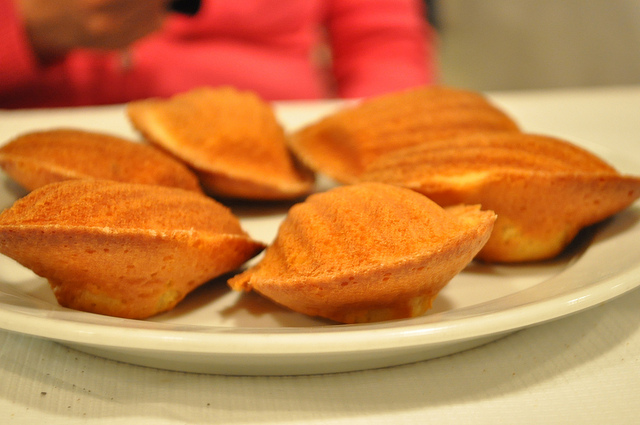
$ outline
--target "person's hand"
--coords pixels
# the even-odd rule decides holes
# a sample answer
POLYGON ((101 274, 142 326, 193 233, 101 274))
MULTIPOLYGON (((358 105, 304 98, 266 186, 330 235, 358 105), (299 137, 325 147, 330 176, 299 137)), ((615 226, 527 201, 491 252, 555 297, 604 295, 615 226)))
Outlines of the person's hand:
POLYGON ((14 0, 22 17, 36 55, 43 61, 49 61, 61 56, 76 48, 115 49, 123 49, 138 39, 160 28, 167 14, 167 5, 170 0, 14 0))

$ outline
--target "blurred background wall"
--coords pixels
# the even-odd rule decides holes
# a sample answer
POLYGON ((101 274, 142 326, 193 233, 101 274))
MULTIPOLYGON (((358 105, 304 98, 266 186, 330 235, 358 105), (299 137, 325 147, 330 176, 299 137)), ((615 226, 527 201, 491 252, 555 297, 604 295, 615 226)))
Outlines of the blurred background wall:
POLYGON ((442 83, 477 90, 511 90, 545 88, 636 84, 640 83, 640 0, 427 0, 431 20, 436 27, 439 39, 439 57, 442 83))

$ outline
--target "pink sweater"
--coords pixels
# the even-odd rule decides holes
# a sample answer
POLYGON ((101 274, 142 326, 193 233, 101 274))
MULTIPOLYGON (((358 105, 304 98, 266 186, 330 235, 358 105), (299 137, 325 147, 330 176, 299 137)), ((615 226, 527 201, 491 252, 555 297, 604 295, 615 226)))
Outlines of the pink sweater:
POLYGON ((202 85, 230 85, 255 91, 268 100, 291 99, 314 99, 330 97, 364 97, 432 82, 434 72, 429 32, 420 0, 266 0, 202 1, 202 8, 196 17, 171 16, 162 31, 140 40, 129 49, 130 62, 127 66, 122 52, 75 51, 53 65, 41 67, 33 56, 23 27, 10 0, 0 0, 0 107, 42 107, 108 104, 155 96, 167 96, 202 85), (331 51, 331 61, 326 60, 328 49, 317 48, 326 37, 331 51), (332 63, 330 69, 322 64, 332 63))

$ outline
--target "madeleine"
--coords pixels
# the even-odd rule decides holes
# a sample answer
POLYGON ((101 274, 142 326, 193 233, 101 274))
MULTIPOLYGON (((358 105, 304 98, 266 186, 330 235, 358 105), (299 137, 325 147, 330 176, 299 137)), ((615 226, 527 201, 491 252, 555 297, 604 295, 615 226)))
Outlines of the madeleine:
POLYGON ((216 89, 203 87, 165 99, 150 99, 132 102, 128 106, 128 115, 134 127, 152 143, 158 145, 186 163, 195 170, 205 190, 213 196, 262 200, 280 200, 296 198, 311 193, 315 181, 314 174, 298 165, 288 149, 284 131, 278 122, 271 106, 252 92, 245 92, 226 87, 216 89))
POLYGON ((361 177, 361 181, 372 181, 400 185, 424 194, 442 206, 454 205, 462 203, 479 204, 484 208, 495 211, 498 216, 492 236, 477 257, 482 260, 494 262, 519 262, 543 260, 555 257, 564 250, 582 228, 596 223, 626 208, 640 196, 640 178, 622 175, 597 156, 564 140, 547 136, 519 133, 504 134, 478 133, 436 143, 407 148, 381 158, 372 164, 361 177))
POLYGON ((215 277, 237 268, 264 248, 263 244, 253 241, 241 228, 238 220, 227 208, 204 195, 179 189, 148 185, 119 183, 103 180, 74 180, 46 185, 30 193, 0 215, 0 251, 48 280, 59 304, 73 309, 119 317, 143 319, 171 309, 193 289, 215 277))
POLYGON ((514 132, 519 131, 517 124, 504 112, 492 104, 482 95, 475 92, 438 86, 427 86, 384 95, 366 100, 338 111, 293 133, 290 139, 290 145, 295 154, 314 171, 323 173, 342 183, 353 183, 371 162, 380 156, 399 149, 475 131, 498 131, 514 132))
POLYGON ((292 310, 312 316, 318 316, 345 323, 368 322, 414 317, 422 314, 430 308, 433 300, 444 286, 468 264, 488 239, 495 219, 493 212, 479 210, 478 206, 460 206, 445 210, 422 195, 407 189, 381 184, 372 183, 341 187, 310 196, 306 201, 291 208, 274 241, 258 264, 227 281, 234 290, 253 290, 292 310))
POLYGON ((30 191, 50 183, 67 180, 90 178, 175 187, 202 192, 197 178, 185 165, 169 155, 152 146, 139 143, 102 133, 75 129, 54 129, 33 132, 21 135, 0 148, 0 167, 19 184, 30 191))

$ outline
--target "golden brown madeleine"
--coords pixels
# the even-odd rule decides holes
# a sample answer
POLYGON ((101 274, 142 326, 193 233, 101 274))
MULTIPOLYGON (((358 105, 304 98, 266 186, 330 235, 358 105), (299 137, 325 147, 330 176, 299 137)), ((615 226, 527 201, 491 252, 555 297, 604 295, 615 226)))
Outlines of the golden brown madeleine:
POLYGON ((477 133, 435 143, 407 148, 381 158, 372 164, 361 177, 363 181, 382 182, 404 186, 424 194, 442 206, 464 203, 479 204, 485 209, 494 210, 498 216, 492 236, 477 258, 494 262, 521 262, 554 258, 571 242, 582 228, 600 221, 624 209, 640 196, 640 178, 620 175, 615 169, 595 155, 566 141, 548 136, 518 133, 506 134, 477 133))
POLYGON ((103 180, 73 180, 48 185, 31 192, 0 215, 0 251, 48 280, 59 303, 63 306, 84 311, 127 318, 145 318, 171 309, 193 289, 210 279, 237 268, 264 248, 263 244, 254 241, 242 230, 238 221, 226 207, 199 193, 160 186, 121 183, 103 180))
POLYGON ((343 183, 353 183, 371 161, 379 156, 398 149, 474 131, 518 131, 518 127, 513 120, 479 93, 437 86, 430 86, 381 96, 367 100, 339 111, 292 134, 290 142, 293 151, 313 170, 324 173, 343 183))
POLYGON ((88 178, 106 179, 123 182, 161 185, 196 191, 201 191, 197 177, 183 164, 171 156, 152 146, 133 142, 122 138, 101 133, 72 129, 54 129, 28 133, 20 136, 0 148, 0 166, 10 176, 27 190, 32 190, 50 183, 64 180, 88 178))
POLYGON ((226 87, 217 89, 201 88, 166 99, 150 99, 129 103, 128 114, 134 126, 151 142, 160 146, 188 164, 196 171, 205 189, 214 196, 267 200, 292 199, 308 193, 314 188, 314 174, 300 167, 295 162, 286 144, 284 131, 278 122, 271 106, 254 94, 226 87))
POLYGON ((427 198, 411 190, 384 184, 367 183, 340 187, 310 196, 306 201, 291 208, 272 245, 268 247, 263 258, 257 265, 229 280, 229 285, 236 290, 254 290, 288 308, 308 315, 324 317, 343 323, 368 322, 413 317, 424 313, 442 288, 468 264, 488 239, 495 219, 494 212, 480 211, 478 206, 460 206, 445 210, 427 198))

